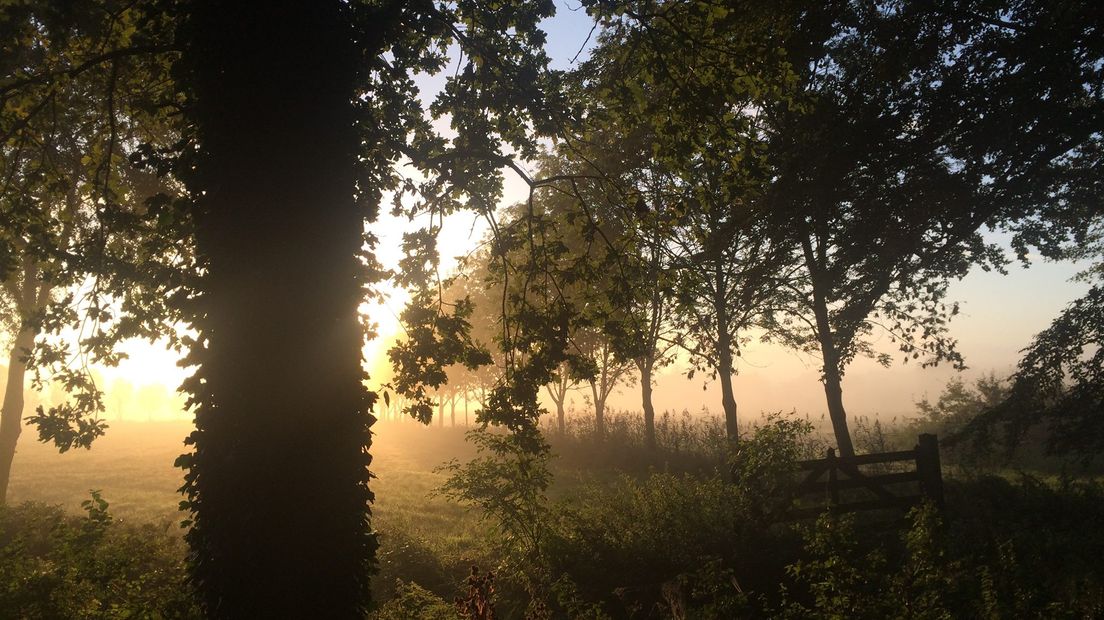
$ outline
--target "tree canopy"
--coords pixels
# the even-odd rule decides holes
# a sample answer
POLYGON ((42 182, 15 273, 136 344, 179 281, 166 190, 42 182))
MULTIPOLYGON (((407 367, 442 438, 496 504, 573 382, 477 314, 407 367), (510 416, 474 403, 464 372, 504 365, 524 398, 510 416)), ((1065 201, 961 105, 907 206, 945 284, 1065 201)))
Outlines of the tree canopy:
MULTIPOLYGON (((679 346, 720 381, 729 439, 740 437, 732 380, 742 342, 757 335, 817 355, 838 449, 853 454, 841 386, 847 367, 860 354, 891 360, 871 342, 879 329, 889 334, 906 360, 964 365, 946 325, 957 312, 947 284, 974 268, 1001 269, 1009 261, 985 233, 1005 229, 1023 260, 1034 250, 1049 258, 1098 256, 1104 55, 1101 14, 1089 4, 1032 0, 744 5, 674 0, 583 1, 601 31, 589 58, 570 74, 549 70, 541 21, 555 12, 553 2, 280 2, 259 6, 196 1, 100 2, 81 5, 13 4, 0 9, 0 276, 14 344, 0 434, 0 458, 9 463, 20 425, 22 366, 51 370, 76 396, 74 402, 33 415, 42 436, 64 448, 87 444, 103 430, 98 393, 72 353, 110 364, 122 338, 169 336, 197 369, 184 386, 197 419, 183 466, 192 574, 211 616, 357 614, 368 608, 377 539, 370 523, 371 394, 363 384, 359 306, 387 278, 413 292, 402 318, 408 334, 390 353, 409 414, 428 422, 432 396, 454 369, 501 365, 476 420, 508 431, 475 435, 485 454, 449 484, 463 494, 465 478, 537 498, 547 486, 539 390, 566 377, 590 381, 597 414, 618 378, 636 364, 647 412, 652 372, 679 346), (449 292, 435 242, 447 216, 463 209, 486 217, 491 234, 476 270, 484 290, 449 292), (374 222, 387 197, 394 213, 430 223, 404 236, 400 272, 389 275, 376 263, 374 222), (530 187, 528 201, 502 211, 503 175, 517 173, 530 187), (417 75, 441 75, 444 86, 424 110, 417 75), (471 334, 490 302, 497 315, 491 340, 471 334), (541 162, 536 177, 525 174, 522 162, 541 162)), ((1046 411, 1058 449, 1101 447, 1101 289, 1097 285, 1036 339, 1021 362, 1009 402, 988 414, 1018 432, 1046 411)))
POLYGON ((0 223, 0 294, 9 304, 12 338, 0 444, 0 498, 6 490, 9 469, 22 424, 24 374, 29 366, 37 386, 53 379, 71 393, 69 402, 38 410, 32 418, 42 441, 52 441, 62 450, 90 444, 103 430, 101 391, 88 369, 90 363, 113 365, 121 359, 115 345, 131 337, 165 338, 174 343, 173 319, 179 316, 167 301, 190 277, 189 224, 172 181, 158 176, 148 160, 176 143, 179 131, 171 111, 177 100, 168 70, 170 56, 163 42, 168 20, 145 7, 113 2, 94 2, 62 7, 11 3, 0 10, 3 47, 0 124, 0 223))

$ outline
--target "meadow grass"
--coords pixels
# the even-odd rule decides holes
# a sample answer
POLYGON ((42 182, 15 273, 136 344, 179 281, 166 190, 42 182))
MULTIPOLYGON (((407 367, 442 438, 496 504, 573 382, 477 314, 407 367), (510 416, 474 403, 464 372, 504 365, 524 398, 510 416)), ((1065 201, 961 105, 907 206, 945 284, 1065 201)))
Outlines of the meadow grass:
MULTIPOLYGON (((667 589, 678 587, 701 609, 729 610, 701 617, 754 617, 770 611, 828 609, 816 593, 822 578, 816 566, 844 564, 861 576, 871 553, 891 562, 892 570, 879 572, 887 592, 911 585, 913 542, 903 546, 898 530, 875 532, 861 518, 857 526, 862 535, 846 541, 859 555, 835 557, 836 542, 818 551, 815 537, 803 543, 801 529, 771 521, 770 492, 757 477, 732 485, 733 466, 721 421, 707 416, 667 413, 657 419, 657 451, 645 449, 640 414, 619 411, 608 415, 606 435, 599 437, 586 417, 573 418, 566 433, 544 428, 554 456, 550 464, 553 480, 545 507, 548 532, 544 599, 569 616, 600 608, 619 618, 632 608, 649 609, 642 617, 665 617, 667 589), (748 599, 736 582, 763 595, 748 599), (793 566, 805 566, 806 573, 788 573, 793 566)), ((948 476, 946 559, 925 568, 931 579, 967 583, 960 592, 966 601, 984 595, 1018 601, 1007 613, 1030 615, 1051 604, 1073 611, 1097 610, 1104 597, 1098 559, 1104 551, 1104 535, 1085 525, 1101 523, 1103 489, 1092 483, 1068 487, 1035 478, 948 476), (1046 581, 1031 577, 1032 566, 1046 566, 1051 575, 1046 581)), ((376 601, 399 603, 379 618, 404 617, 403 604, 433 599, 445 611, 466 592, 466 578, 472 566, 498 571, 499 617, 524 617, 534 596, 519 576, 525 571, 499 530, 475 508, 454 503, 435 493, 450 475, 440 467, 449 460, 470 461, 477 451, 465 438, 466 428, 390 421, 377 424, 373 448, 373 524, 380 536, 379 571, 373 582, 376 601)), ((156 526, 172 544, 162 543, 153 535, 132 539, 163 550, 161 559, 182 577, 184 546, 179 539, 181 471, 172 465, 190 428, 182 422, 117 423, 90 449, 60 454, 28 433, 15 458, 9 497, 12 506, 31 501, 59 507, 71 515, 84 516, 81 504, 95 488, 109 503, 110 516, 133 527, 156 526)), ((914 439, 917 428, 855 420, 857 443, 861 449, 898 449, 914 439)), ((799 459, 823 456, 828 438, 816 431, 789 444, 799 459)), ((874 597, 856 584, 836 583, 858 597, 893 605, 892 596, 874 597)), ((944 535, 915 529, 907 534, 933 541, 944 535)), ((748 442, 753 446, 754 428, 747 427, 748 442)), ((118 546, 120 563, 127 547, 118 546)))
MULTIPOLYGON (((464 428, 425 427, 413 422, 377 423, 373 446, 373 525, 380 535, 380 573, 374 581, 378 598, 389 598, 397 580, 415 581, 433 592, 450 595, 460 589, 470 565, 492 562, 483 551, 487 528, 474 512, 433 493, 448 476, 437 468, 450 459, 468 460, 475 452, 464 440, 464 428)), ((109 512, 115 520, 134 523, 152 523, 183 533, 173 526, 186 517, 179 508, 182 471, 172 463, 186 448, 182 441, 191 430, 189 422, 113 422, 106 435, 96 440, 91 448, 60 453, 52 446, 36 442, 30 429, 25 433, 14 462, 8 501, 14 506, 30 501, 60 507, 68 514, 83 514, 81 503, 96 489, 109 503, 109 512)))

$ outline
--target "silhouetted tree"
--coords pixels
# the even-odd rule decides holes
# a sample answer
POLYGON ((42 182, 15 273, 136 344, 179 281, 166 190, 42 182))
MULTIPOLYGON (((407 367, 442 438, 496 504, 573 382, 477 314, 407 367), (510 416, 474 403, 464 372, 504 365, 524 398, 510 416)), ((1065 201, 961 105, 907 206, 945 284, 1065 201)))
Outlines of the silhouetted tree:
POLYGON ((828 409, 842 455, 852 454, 842 395, 842 376, 856 354, 873 354, 887 364, 890 356, 874 350, 866 336, 877 328, 886 330, 907 359, 963 364, 945 326, 958 307, 945 301, 947 279, 964 276, 973 265, 998 269, 1005 260, 1000 249, 982 239, 982 227, 1028 216, 1084 184, 1075 179, 1084 148, 1099 141, 1100 90, 1084 87, 1099 80, 1099 39, 1083 18, 1088 6, 1072 4, 1067 12, 1052 12, 1046 3, 1029 2, 995 5, 975 1, 940 4, 842 3, 803 12, 786 48, 804 94, 796 106, 785 103, 769 109, 773 176, 768 202, 781 236, 794 238, 804 274, 793 295, 794 325, 801 333, 790 342, 819 350, 828 409))
POLYGON ((578 382, 571 377, 570 368, 565 364, 561 364, 551 382, 545 386, 545 390, 555 406, 556 426, 558 432, 562 435, 566 433, 566 408, 567 398, 570 391, 578 388, 578 382))
MULTIPOLYGON (((629 145, 639 150, 635 161, 626 157, 627 184, 635 198, 644 244, 672 275, 670 286, 678 302, 674 320, 682 334, 680 342, 691 354, 696 370, 708 370, 720 381, 728 437, 738 439, 737 405, 732 385, 741 334, 757 323, 775 294, 778 279, 786 274, 788 255, 767 233, 758 199, 766 179, 763 158, 764 139, 756 115, 765 102, 787 97, 788 67, 781 61, 772 32, 787 19, 787 9, 732 11, 725 7, 648 2, 614 10, 591 58, 579 71, 583 90, 595 101, 589 118, 606 134, 630 136, 629 145)), ((639 305, 639 324, 645 334, 662 327, 662 283, 657 281, 659 297, 639 305)), ((645 262, 640 273, 650 273, 645 262)))
MULTIPOLYGON (((530 131, 548 128, 547 116, 534 115, 545 58, 536 24, 553 10, 551 2, 502 4, 496 6, 298 1, 262 5, 225 5, 199 0, 183 5, 181 76, 195 135, 178 167, 196 204, 197 237, 203 280, 189 307, 198 334, 188 360, 199 367, 187 384, 197 416, 191 453, 180 457, 193 523, 187 537, 192 548, 192 572, 208 614, 222 616, 354 617, 367 607, 376 540, 369 525, 368 452, 373 396, 363 389, 360 356, 362 331, 357 312, 366 284, 382 275, 363 250, 375 242, 363 223, 373 218, 384 192, 415 193, 423 200, 410 210, 443 212, 494 200, 501 180, 501 142, 531 154, 530 131), (442 72, 454 42, 465 52, 458 71, 450 73, 430 113, 451 116, 455 138, 440 137, 424 114, 412 74, 442 72), (401 178, 394 163, 405 157, 425 172, 424 183, 401 178)), ((462 332, 464 317, 442 317, 428 296, 416 296, 406 323, 421 339, 406 350, 413 374, 429 380, 448 365, 480 355, 466 346, 434 347, 441 327, 451 334, 462 332)), ((426 290, 435 285, 432 234, 412 234, 400 282, 426 290)), ((429 406, 427 391, 409 393, 415 412, 429 406)))
POLYGON ((677 271, 665 244, 666 227, 661 223, 664 216, 662 206, 663 199, 658 190, 644 185, 645 193, 652 201, 654 211, 637 210, 642 223, 637 230, 635 245, 636 260, 631 265, 636 276, 631 301, 627 306, 631 319, 627 322, 624 342, 632 343, 629 353, 639 373, 646 448, 652 450, 656 448, 655 410, 653 400, 653 388, 655 374, 661 368, 674 362, 677 349, 684 341, 675 321, 677 271), (650 217, 659 218, 658 221, 646 219, 650 217))
POLYGON ((188 263, 189 243, 179 241, 187 223, 168 196, 174 188, 142 163, 146 153, 168 148, 176 139, 172 121, 158 107, 172 103, 172 85, 168 75, 167 21, 144 4, 106 0, 63 6, 27 3, 5 5, 0 11, 0 196, 0 297, 6 298, 11 337, 0 429, 0 503, 5 496, 15 450, 24 422, 24 383, 29 370, 37 385, 53 379, 72 396, 31 416, 42 441, 53 441, 62 452, 74 446, 87 446, 104 431, 102 394, 88 370, 90 363, 113 365, 121 358, 114 347, 122 338, 171 336, 174 313, 165 303, 182 284, 181 267, 188 263))
POLYGON ((578 205, 566 204, 565 220, 576 224, 599 216, 617 221, 616 227, 606 227, 604 241, 611 246, 615 257, 602 272, 615 271, 617 278, 600 277, 588 286, 600 288, 608 306, 617 310, 602 317, 602 327, 618 360, 630 360, 639 374, 646 447, 655 448, 655 412, 652 396, 654 373, 674 360, 674 352, 683 339, 678 335, 674 317, 676 271, 668 244, 673 231, 671 202, 679 200, 665 193, 670 187, 664 183, 663 173, 651 164, 651 141, 655 139, 645 128, 620 125, 605 118, 606 102, 585 81, 594 76, 584 69, 575 76, 584 83, 576 85, 574 95, 579 107, 586 110, 584 129, 576 140, 564 142, 558 150, 558 168, 541 172, 546 176, 561 177, 568 181, 558 183, 557 190, 586 206, 580 215, 578 205))
POLYGON ((539 170, 542 177, 571 179, 570 188, 555 187, 510 210, 510 227, 516 237, 514 252, 508 258, 524 273, 533 273, 537 279, 524 283, 528 288, 535 282, 548 291, 539 297, 514 295, 526 306, 508 308, 512 315, 520 317, 537 312, 566 326, 568 336, 565 362, 556 370, 555 377, 560 386, 553 399, 557 403, 559 420, 567 387, 576 382, 590 384, 590 402, 594 409, 596 432, 604 434, 606 403, 618 386, 631 381, 630 371, 635 363, 619 340, 632 316, 627 313, 626 292, 641 284, 630 273, 627 256, 632 250, 626 226, 613 212, 618 206, 593 194, 603 190, 602 185, 576 181, 571 162, 545 157, 539 170))
POLYGON ((1087 465, 1098 459, 1104 446, 1104 418, 1100 415, 1104 402, 1104 323, 1104 291, 1098 283, 1084 296, 1074 301, 1044 330, 1035 336, 1021 359, 1001 402, 992 404, 970 423, 963 433, 975 442, 988 442, 996 438, 1009 447, 1017 446, 1031 429, 1043 426, 1046 439, 1046 451, 1051 455, 1075 456, 1087 465), (992 432, 995 427, 1001 429, 1004 436, 993 438, 992 432))
POLYGON ((1012 380, 1007 400, 985 412, 966 433, 984 441, 995 427, 1003 428, 1005 441, 1012 447, 1031 429, 1042 426, 1050 454, 1075 456, 1088 463, 1098 457, 1104 444, 1104 418, 1100 414, 1104 382, 1104 359, 1100 352, 1104 337, 1104 296, 1102 292, 1104 203, 1100 199, 1104 178, 1104 136, 1099 132, 1104 120, 1104 17, 1094 3, 1072 2, 1058 10, 1046 2, 1022 2, 996 22, 985 14, 972 14, 972 20, 989 18, 985 41, 971 57, 976 66, 1000 74, 1000 93, 1029 91, 1033 96, 1010 110, 1017 117, 1013 124, 1031 129, 1023 135, 1002 134, 993 126, 992 137, 1005 148, 1020 147, 1031 157, 1020 164, 1021 178, 1012 177, 1005 192, 1015 199, 1004 204, 1003 224, 1013 233, 1012 243, 1021 261, 1029 265, 1032 253, 1045 259, 1090 261, 1089 267, 1077 277, 1093 284, 1087 293, 1067 306, 1025 349, 1012 380))

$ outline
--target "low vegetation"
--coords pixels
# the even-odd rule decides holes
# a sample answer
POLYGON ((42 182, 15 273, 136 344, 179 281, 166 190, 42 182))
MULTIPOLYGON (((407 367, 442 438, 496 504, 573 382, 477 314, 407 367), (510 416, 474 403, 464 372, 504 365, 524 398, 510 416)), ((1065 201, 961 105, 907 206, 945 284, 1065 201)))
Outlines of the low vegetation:
MULTIPOLYGON (((816 421, 776 414, 747 429, 737 453, 727 456, 724 424, 710 417, 668 413, 658 416, 655 451, 646 450, 639 415, 608 413, 606 433, 600 437, 584 420, 575 418, 563 434, 546 428, 552 456, 544 463, 551 481, 546 490, 518 493, 531 479, 508 465, 475 471, 464 465, 479 455, 463 430, 389 421, 378 426, 375 522, 381 537, 374 618, 474 618, 491 606, 500 618, 716 618, 753 617, 942 618, 1097 617, 1104 612, 1104 530, 1104 489, 1089 470, 1076 477, 1058 469, 1021 471, 952 446, 943 452, 947 473, 945 510, 926 505, 907 513, 886 511, 794 521, 787 517, 795 460, 823 456, 825 446, 816 421)), ((145 437, 138 426, 119 429, 111 451, 59 456, 37 446, 20 455, 31 463, 12 484, 18 503, 0 512, 0 616, 36 618, 196 617, 198 613, 185 576, 186 549, 170 503, 173 493, 134 495, 134 489, 165 484, 177 441, 167 425, 145 437), (112 476, 96 467, 125 462, 140 472, 109 491, 128 499, 115 508, 109 494, 79 489, 80 474, 61 475, 76 468, 92 478, 112 476), (38 496, 67 507, 31 501, 38 496)), ((922 405, 917 419, 887 423, 868 419, 857 424, 857 448, 905 448, 918 431, 945 430, 947 397, 922 405)), ((976 386, 951 385, 949 394, 971 393, 976 386)))

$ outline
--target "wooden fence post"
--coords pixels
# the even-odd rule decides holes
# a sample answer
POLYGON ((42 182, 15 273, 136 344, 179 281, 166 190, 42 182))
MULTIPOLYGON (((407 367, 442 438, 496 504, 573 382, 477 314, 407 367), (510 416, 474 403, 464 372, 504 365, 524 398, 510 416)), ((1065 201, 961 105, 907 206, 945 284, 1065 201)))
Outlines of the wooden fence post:
POLYGON ((936 435, 926 433, 919 435, 916 450, 916 466, 921 492, 942 511, 944 504, 944 497, 938 441, 936 435))

